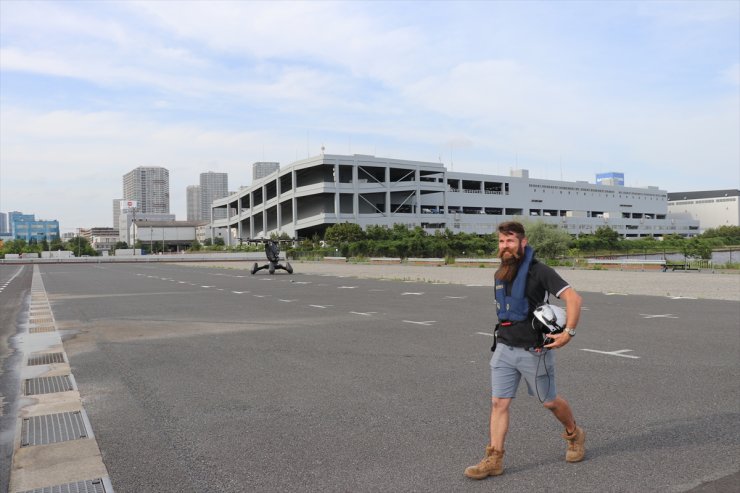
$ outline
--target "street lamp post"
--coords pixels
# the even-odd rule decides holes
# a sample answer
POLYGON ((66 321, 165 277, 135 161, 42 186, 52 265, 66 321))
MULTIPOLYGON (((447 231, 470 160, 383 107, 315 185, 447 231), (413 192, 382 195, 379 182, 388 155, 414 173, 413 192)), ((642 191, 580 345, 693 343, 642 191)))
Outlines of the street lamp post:
POLYGON ((132 238, 133 250, 133 254, 135 257, 136 247, 136 227, 135 223, 136 207, 131 208, 132 214, 132 229, 133 233, 132 238))

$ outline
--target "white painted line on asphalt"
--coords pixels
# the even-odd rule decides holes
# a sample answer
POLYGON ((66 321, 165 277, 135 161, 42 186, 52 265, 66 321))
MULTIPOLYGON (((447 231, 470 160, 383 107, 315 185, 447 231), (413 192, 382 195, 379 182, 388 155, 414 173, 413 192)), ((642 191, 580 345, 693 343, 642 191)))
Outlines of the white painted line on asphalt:
POLYGON ((232 293, 237 294, 243 294, 251 292, 249 291, 232 291, 232 293))
POLYGON ((666 318, 677 319, 680 318, 672 314, 657 314, 653 315, 647 314, 640 314, 644 319, 661 318, 666 318))
POLYGON ((591 352, 613 356, 625 357, 626 358, 639 359, 640 357, 638 356, 623 354, 622 353, 634 351, 630 349, 626 349, 615 351, 604 351, 589 349, 579 348, 583 351, 591 352))
POLYGON ((256 294, 252 296, 259 298, 264 298, 269 296, 271 295, 256 295, 256 294))
POLYGON ((357 288, 357 286, 340 286, 336 289, 353 289, 357 288))
POLYGON ((384 289, 371 289, 368 291, 373 292, 382 292, 387 290, 384 289))
POLYGON ((217 290, 221 291, 225 291, 224 290, 223 288, 217 288, 217 290))
POLYGON ((322 309, 326 309, 326 308, 334 306, 335 305, 307 305, 310 307, 318 308, 322 309))
POLYGON ((351 311, 350 313, 363 316, 371 316, 377 313, 378 312, 357 312, 351 311))
POLYGON ((401 294, 401 296, 412 295, 420 296, 425 294, 423 293, 425 292, 405 292, 401 294))
POLYGON ((292 299, 294 300, 288 299, 279 299, 279 301, 289 303, 291 303, 299 300, 296 299, 292 299))
POLYGON ((493 334, 491 333, 480 332, 476 332, 475 334, 479 335, 490 336, 488 337, 493 337, 493 334))
POLYGON ((698 298, 694 297, 676 296, 670 296, 669 299, 675 300, 686 299, 695 300, 698 298))
POLYGON ((295 281, 291 280, 290 282, 296 284, 303 285, 310 284, 313 282, 307 281, 295 281))
POLYGON ((465 296, 445 296, 445 299, 464 299, 467 297, 465 296))
POLYGON ((186 284, 186 282, 184 281, 178 281, 179 284, 186 284))
POLYGON ((202 286, 199 287, 206 288, 212 288, 213 286, 202 285, 202 286))
POLYGON ((477 284, 467 284, 464 286, 469 287, 486 287, 485 285, 477 284))
POLYGON ((605 292, 604 294, 607 296, 614 296, 612 295, 621 296, 628 296, 628 293, 610 292, 605 292))
POLYGON ((403 322, 408 323, 421 325, 428 326, 433 324, 437 322, 435 321, 417 321, 403 320, 403 322))

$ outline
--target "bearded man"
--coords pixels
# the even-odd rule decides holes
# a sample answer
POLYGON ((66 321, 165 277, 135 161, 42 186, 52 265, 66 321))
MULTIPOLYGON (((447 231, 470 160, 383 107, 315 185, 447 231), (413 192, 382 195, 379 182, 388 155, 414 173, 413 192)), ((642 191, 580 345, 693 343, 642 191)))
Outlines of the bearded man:
POLYGON ((530 395, 538 395, 545 408, 549 409, 565 428, 563 436, 567 444, 565 461, 580 462, 585 454, 585 432, 578 426, 568 402, 557 394, 555 383, 554 349, 565 346, 574 336, 580 315, 582 299, 578 293, 551 268, 535 259, 533 249, 528 244, 523 225, 513 221, 500 224, 498 228, 500 268, 495 272, 495 292, 498 320, 494 336, 493 355, 490 362, 492 389, 492 404, 490 418, 490 440, 484 459, 464 471, 467 477, 477 479, 503 474, 504 443, 509 424, 509 409, 522 376, 526 381, 530 395), (565 328, 561 333, 549 334, 547 341, 534 320, 534 311, 541 303, 547 303, 550 293, 564 301, 566 306, 565 328))

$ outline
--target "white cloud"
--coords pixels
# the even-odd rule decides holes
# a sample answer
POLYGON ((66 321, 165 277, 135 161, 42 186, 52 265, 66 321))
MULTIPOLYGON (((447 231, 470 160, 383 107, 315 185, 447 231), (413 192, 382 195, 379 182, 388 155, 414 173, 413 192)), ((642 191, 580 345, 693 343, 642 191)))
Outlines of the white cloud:
POLYGON ((556 178, 561 158, 566 179, 592 179, 595 171, 620 170, 639 182, 676 190, 714 181, 724 187, 737 176, 740 121, 738 46, 737 7, 707 2, 590 4, 583 8, 600 30, 578 17, 583 4, 568 3, 566 10, 539 3, 477 2, 383 3, 367 2, 0 2, 0 68, 3 78, 23 74, 23 80, 47 86, 51 95, 0 84, 2 208, 37 210, 50 197, 65 197, 63 206, 48 205, 69 227, 109 223, 110 200, 120 195, 122 174, 139 165, 161 165, 171 170, 172 210, 183 216, 185 186, 197 182, 200 171, 228 171, 232 190, 248 182, 253 160, 276 160, 285 164, 318 152, 323 143, 329 153, 364 153, 431 161, 454 159, 456 171, 505 173, 516 164, 544 177, 556 178), (541 6, 548 15, 536 17, 541 6), (716 173, 699 172, 715 166, 716 173))

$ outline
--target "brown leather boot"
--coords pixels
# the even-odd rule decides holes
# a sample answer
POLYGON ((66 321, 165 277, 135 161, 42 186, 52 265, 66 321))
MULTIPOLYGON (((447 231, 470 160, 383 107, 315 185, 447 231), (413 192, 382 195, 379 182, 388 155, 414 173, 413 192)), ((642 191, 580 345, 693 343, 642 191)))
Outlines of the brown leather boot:
POLYGON ((570 436, 565 431, 562 436, 567 441, 566 462, 579 462, 585 457, 585 440, 586 432, 581 428, 577 426, 575 430, 570 436))
POLYGON ((468 477, 474 479, 483 479, 489 476, 497 476, 503 474, 503 458, 504 452, 503 450, 499 451, 492 446, 486 446, 486 457, 477 464, 466 468, 464 474, 468 477))

